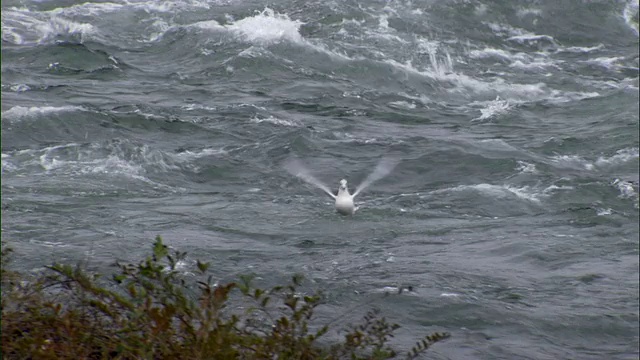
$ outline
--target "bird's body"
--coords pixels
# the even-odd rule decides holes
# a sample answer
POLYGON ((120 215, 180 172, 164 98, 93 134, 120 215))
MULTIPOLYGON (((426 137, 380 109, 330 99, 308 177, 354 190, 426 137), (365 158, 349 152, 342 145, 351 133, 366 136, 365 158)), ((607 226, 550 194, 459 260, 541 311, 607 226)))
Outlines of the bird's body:
POLYGON ((343 178, 340 182, 340 186, 337 194, 335 197, 335 205, 336 211, 342 215, 350 215, 354 214, 357 209, 354 202, 354 196, 350 194, 347 185, 347 181, 343 178))

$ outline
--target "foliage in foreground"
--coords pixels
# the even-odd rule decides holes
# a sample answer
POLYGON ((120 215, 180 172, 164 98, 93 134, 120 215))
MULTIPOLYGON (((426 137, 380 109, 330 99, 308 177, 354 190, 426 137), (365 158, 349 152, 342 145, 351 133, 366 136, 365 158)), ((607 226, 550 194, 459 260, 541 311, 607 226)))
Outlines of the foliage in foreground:
MULTIPOLYGON (((6 269, 8 250, 4 246, 2 252, 2 359, 386 359, 398 356, 388 343, 398 325, 390 323, 375 310, 369 311, 360 324, 350 327, 343 339, 332 345, 319 344, 317 340, 329 331, 328 325, 320 327, 310 323, 315 308, 320 305, 320 294, 307 296, 297 293, 302 277, 294 276, 290 284, 266 290, 253 287, 248 277, 242 277, 240 281, 226 284, 213 284, 211 276, 205 277, 209 264, 197 262, 199 277, 207 281, 197 281, 197 290, 176 270, 176 266, 187 254, 178 252, 171 255, 159 236, 153 245, 153 255, 136 265, 117 264, 119 271, 111 281, 101 281, 98 275, 92 275, 78 267, 58 264, 48 267, 47 273, 29 282, 21 281, 20 275, 6 269)), ((433 333, 419 341, 413 349, 404 355, 408 358, 415 358, 435 343, 450 336, 445 333, 433 333)))

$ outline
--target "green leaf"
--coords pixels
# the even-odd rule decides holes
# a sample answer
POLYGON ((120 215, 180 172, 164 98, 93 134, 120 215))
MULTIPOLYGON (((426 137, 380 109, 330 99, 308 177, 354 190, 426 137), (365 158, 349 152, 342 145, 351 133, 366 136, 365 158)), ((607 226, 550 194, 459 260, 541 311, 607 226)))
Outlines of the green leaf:
POLYGON ((292 281, 295 286, 300 286, 304 278, 305 277, 301 274, 296 274, 292 277, 292 281))
POLYGON ((157 236, 154 245, 153 252, 155 259, 153 260, 157 261, 162 258, 163 258, 168 255, 168 253, 167 246, 163 244, 161 236, 157 236))
POLYGON ((254 298, 256 299, 260 298, 260 297, 264 292, 263 290, 259 289, 255 289, 254 294, 254 298))
POLYGON ((240 290, 244 295, 248 295, 250 296, 249 292, 250 288, 250 284, 252 280, 254 277, 254 275, 240 275, 240 277, 241 283, 237 285, 240 290))
POLYGON ((197 266, 200 272, 204 274, 206 272, 210 265, 210 263, 203 263, 198 260, 197 261, 197 266))
POLYGON ((298 298, 294 296, 291 296, 284 300, 284 304, 292 310, 295 311, 297 306, 298 298))
POLYGON ((328 332, 328 326, 326 325, 321 328, 321 329, 317 331, 315 337, 316 339, 320 337, 328 332))

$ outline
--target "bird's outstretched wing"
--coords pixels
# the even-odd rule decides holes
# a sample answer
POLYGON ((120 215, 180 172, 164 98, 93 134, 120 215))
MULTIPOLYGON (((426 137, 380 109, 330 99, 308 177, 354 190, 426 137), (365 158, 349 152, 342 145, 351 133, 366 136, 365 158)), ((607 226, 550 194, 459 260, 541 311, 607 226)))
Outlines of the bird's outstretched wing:
POLYGON ((378 164, 372 173, 358 186, 353 194, 353 197, 357 196, 359 193, 376 181, 381 179, 390 173, 394 169, 397 164, 396 160, 389 158, 383 158, 378 164))
POLYGON ((291 158, 285 162, 284 167, 288 172, 310 184, 315 186, 321 189, 330 196, 335 199, 336 197, 330 189, 310 174, 310 173, 299 160, 295 158, 291 158))

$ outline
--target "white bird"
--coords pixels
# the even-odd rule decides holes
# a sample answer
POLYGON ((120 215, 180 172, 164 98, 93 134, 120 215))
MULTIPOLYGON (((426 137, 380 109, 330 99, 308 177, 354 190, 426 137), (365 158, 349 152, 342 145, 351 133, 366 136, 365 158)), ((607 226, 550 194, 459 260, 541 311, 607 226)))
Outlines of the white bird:
POLYGON ((347 179, 340 180, 337 196, 326 186, 311 175, 307 169, 301 164, 299 160, 293 158, 285 163, 285 169, 292 174, 309 183, 321 189, 335 200, 335 207, 337 212, 342 215, 353 215, 359 208, 355 206, 354 198, 370 185, 374 182, 386 176, 392 171, 396 164, 396 162, 388 158, 382 159, 371 174, 358 186, 353 194, 350 194, 347 184, 347 179))

